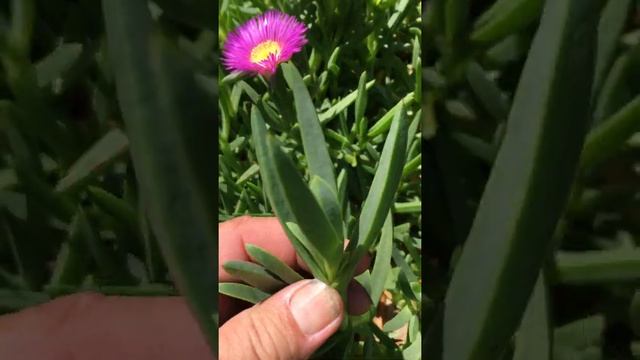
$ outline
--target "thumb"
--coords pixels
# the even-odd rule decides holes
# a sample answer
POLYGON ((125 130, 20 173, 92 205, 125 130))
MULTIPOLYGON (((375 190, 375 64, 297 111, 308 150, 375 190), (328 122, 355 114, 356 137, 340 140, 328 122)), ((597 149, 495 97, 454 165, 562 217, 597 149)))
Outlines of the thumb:
POLYGON ((283 289, 263 302, 243 311, 228 321, 220 328, 219 339, 219 360, 267 359, 298 360, 306 359, 328 339, 339 328, 344 315, 344 305, 337 291, 318 280, 302 280, 283 289))

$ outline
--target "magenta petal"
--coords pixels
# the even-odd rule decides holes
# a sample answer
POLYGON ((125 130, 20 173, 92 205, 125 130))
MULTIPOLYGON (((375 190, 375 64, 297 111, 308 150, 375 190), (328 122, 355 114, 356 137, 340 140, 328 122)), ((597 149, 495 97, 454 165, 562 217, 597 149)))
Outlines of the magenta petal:
POLYGON ((307 42, 305 36, 306 26, 294 17, 276 10, 269 10, 263 14, 255 17, 241 25, 228 35, 222 51, 222 61, 226 69, 230 71, 239 71, 257 74, 272 74, 276 71, 278 64, 290 60, 293 55, 301 50, 307 42), (264 60, 257 62, 251 61, 251 53, 258 45, 271 40, 279 45, 279 51, 275 53, 271 52, 264 60))

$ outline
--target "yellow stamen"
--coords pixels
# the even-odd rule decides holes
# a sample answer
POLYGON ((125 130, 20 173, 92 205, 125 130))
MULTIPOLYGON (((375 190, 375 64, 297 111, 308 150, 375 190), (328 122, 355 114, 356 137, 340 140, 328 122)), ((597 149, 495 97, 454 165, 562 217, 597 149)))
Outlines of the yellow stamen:
POLYGON ((258 64, 265 60, 267 60, 271 54, 275 55, 276 57, 280 54, 281 49, 280 45, 276 42, 271 40, 267 40, 259 44, 252 49, 250 56, 250 61, 254 63, 254 64, 258 64))

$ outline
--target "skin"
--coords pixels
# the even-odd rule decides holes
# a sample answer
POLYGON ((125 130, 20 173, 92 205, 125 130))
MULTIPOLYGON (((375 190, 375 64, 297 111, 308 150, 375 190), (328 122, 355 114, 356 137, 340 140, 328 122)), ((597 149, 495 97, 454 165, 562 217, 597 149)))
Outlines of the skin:
MULTIPOLYGON (((212 359, 210 351, 184 300, 180 297, 134 297, 106 296, 94 293, 80 293, 55 299, 45 304, 0 317, 0 358, 20 360, 35 359, 67 360, 90 358, 94 360, 105 359, 212 359)), ((241 359, 264 358, 255 354, 274 354, 274 358, 292 360, 305 358, 339 328, 339 321, 313 337, 303 336, 283 309, 284 300, 304 284, 299 282, 284 289, 263 303, 253 307, 223 296, 219 298, 220 321, 220 359, 241 359), (268 331, 256 332, 252 317, 267 322, 271 316, 273 321, 264 324, 268 331), (290 336, 273 338, 284 340, 265 343, 264 334, 290 336)), ((307 268, 297 257, 276 218, 241 217, 219 224, 219 264, 232 260, 250 260, 244 249, 244 244, 250 243, 264 248, 298 271, 307 268)), ((351 285, 349 293, 351 307, 347 310, 351 313, 363 313, 370 304, 364 289, 351 285)), ((219 282, 236 280, 219 267, 219 282)), ((365 271, 369 261, 367 257, 358 267, 358 272, 365 271)))

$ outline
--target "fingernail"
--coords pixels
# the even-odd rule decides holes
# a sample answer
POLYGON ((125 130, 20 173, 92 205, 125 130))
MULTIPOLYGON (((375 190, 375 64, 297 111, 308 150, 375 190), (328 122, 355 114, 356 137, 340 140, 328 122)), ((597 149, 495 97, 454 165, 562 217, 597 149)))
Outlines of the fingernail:
POLYGON ((340 296, 336 290, 328 286, 321 281, 315 279, 303 286, 294 293, 290 301, 290 310, 295 320, 299 327, 305 335, 312 335, 324 329, 336 319, 340 317, 343 308, 340 296))

